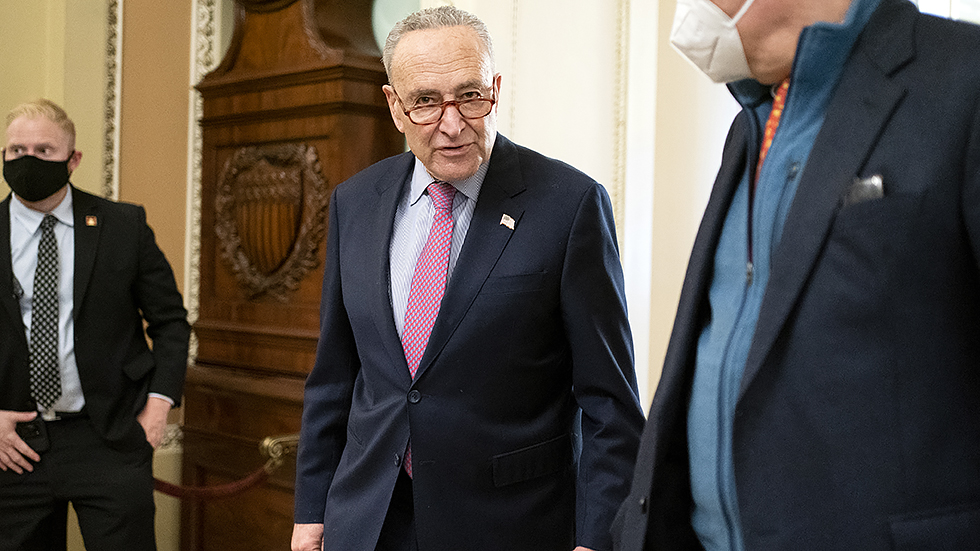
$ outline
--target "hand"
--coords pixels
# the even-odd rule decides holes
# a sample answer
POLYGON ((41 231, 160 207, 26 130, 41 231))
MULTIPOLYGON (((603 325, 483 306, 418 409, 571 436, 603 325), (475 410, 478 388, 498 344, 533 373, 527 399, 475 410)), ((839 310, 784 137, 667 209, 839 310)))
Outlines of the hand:
POLYGON ((585 547, 579 546, 572 551, 593 551, 590 549, 585 547))
POLYGON ((147 398, 147 402, 142 411, 137 415, 137 420, 143 428, 148 442, 155 449, 160 445, 165 434, 167 423, 167 417, 171 407, 170 403, 163 399, 153 396, 147 398))
POLYGON ((323 547, 323 524, 294 524, 291 543, 291 551, 322 551, 323 547))
POLYGON ((33 466, 31 461, 35 462, 40 461, 40 456, 23 441, 16 432, 16 423, 31 421, 37 416, 37 412, 20 412, 0 410, 0 467, 3 471, 12 470, 18 474, 22 474, 26 471, 33 472, 33 466))

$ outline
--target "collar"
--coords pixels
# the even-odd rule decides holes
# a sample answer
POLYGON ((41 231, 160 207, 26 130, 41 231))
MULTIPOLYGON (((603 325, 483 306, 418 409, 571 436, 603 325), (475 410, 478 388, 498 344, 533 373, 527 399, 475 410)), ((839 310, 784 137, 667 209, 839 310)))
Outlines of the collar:
MULTIPOLYGON (((10 201, 10 213, 12 223, 18 223, 31 235, 38 231, 40 225, 46 214, 26 207, 14 193, 10 201)), ((57 218, 59 222, 69 227, 74 227, 73 206, 73 188, 69 184, 65 198, 49 213, 57 218)))
MULTIPOLYGON (((449 182, 456 189, 458 193, 461 193, 470 200, 475 202, 478 198, 483 183, 489 168, 489 159, 480 165, 477 171, 470 177, 460 181, 449 182)), ((410 204, 413 205, 421 198, 428 186, 436 180, 427 170, 419 159, 416 156, 413 170, 410 193, 410 204)))
MULTIPOLYGON (((833 89, 860 34, 864 29, 882 0, 853 0, 843 21, 839 23, 819 21, 801 30, 792 68, 790 94, 808 96, 820 90, 833 89)), ((770 85, 764 85, 753 79, 745 79, 727 85, 735 98, 744 108, 751 109, 772 100, 770 85)))

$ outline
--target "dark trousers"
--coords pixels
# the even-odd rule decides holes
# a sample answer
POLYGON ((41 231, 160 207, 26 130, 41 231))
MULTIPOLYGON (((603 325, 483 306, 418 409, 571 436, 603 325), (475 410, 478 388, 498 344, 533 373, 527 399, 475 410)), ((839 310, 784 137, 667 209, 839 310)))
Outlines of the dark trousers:
POLYGON ((396 483, 387 514, 380 533, 376 551, 418 551, 418 547, 414 519, 414 508, 412 479, 402 470, 396 483))
POLYGON ((34 472, 19 474, 9 471, 0 471, 0 551, 64 551, 66 547, 66 523, 68 502, 75 508, 86 548, 93 550, 155 551, 153 486, 152 473, 152 449, 149 445, 130 451, 120 451, 109 447, 95 432, 87 417, 46 423, 51 446, 34 466, 34 472))

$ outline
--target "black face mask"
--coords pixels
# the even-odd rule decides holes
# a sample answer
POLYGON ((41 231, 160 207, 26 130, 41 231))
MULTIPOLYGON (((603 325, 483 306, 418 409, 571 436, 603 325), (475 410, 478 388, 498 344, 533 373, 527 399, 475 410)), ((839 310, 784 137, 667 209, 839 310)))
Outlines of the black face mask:
POLYGON ((3 177, 17 196, 29 202, 37 202, 49 197, 69 183, 69 174, 68 164, 75 152, 71 153, 66 161, 46 161, 33 156, 27 155, 11 160, 3 160, 3 177))

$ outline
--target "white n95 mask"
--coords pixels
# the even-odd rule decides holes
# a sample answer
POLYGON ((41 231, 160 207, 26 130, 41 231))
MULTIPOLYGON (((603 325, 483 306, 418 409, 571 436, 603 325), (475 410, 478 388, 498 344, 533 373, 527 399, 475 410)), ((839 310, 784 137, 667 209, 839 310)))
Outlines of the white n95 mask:
POLYGON ((750 78, 751 73, 736 25, 755 0, 747 0, 734 17, 730 17, 710 0, 678 0, 671 36, 671 45, 716 83, 725 83, 750 78))

